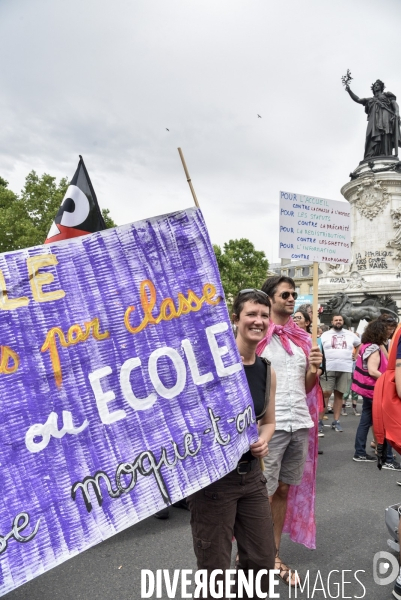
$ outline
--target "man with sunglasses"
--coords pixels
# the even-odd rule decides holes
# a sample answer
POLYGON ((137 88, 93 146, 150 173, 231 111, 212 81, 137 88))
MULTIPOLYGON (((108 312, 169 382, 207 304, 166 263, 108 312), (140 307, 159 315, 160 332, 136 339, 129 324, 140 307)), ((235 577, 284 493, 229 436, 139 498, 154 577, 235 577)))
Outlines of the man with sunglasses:
POLYGON ((292 540, 302 543, 310 548, 315 548, 314 498, 315 490, 315 466, 317 451, 317 435, 318 407, 315 393, 311 394, 317 383, 317 371, 322 361, 322 355, 318 346, 312 348, 310 335, 295 324, 292 317, 297 296, 293 279, 285 276, 274 276, 268 278, 261 288, 269 297, 271 302, 270 323, 266 337, 258 346, 258 353, 270 360, 276 373, 277 382, 276 395, 276 429, 269 445, 269 454, 265 459, 265 472, 269 497, 271 503, 274 526, 274 533, 277 552, 275 568, 279 569, 281 579, 293 588, 300 580, 295 572, 282 562, 279 556, 280 541, 285 521, 285 531, 289 532, 292 540), (308 462, 308 471, 303 481, 305 464, 309 449, 310 456, 308 462), (306 400, 309 392, 313 398, 310 402, 306 400), (299 486, 292 494, 291 490, 292 486, 299 486))

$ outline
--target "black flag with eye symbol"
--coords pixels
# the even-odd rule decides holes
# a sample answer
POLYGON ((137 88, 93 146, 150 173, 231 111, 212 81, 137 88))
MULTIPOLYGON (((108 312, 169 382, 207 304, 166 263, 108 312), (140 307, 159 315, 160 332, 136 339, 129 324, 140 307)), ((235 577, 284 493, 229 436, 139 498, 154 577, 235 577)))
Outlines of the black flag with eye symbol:
POLYGON ((106 229, 106 225, 103 218, 95 193, 82 157, 80 155, 80 160, 76 171, 71 181, 46 239, 44 243, 51 243, 71 238, 85 235, 106 229))

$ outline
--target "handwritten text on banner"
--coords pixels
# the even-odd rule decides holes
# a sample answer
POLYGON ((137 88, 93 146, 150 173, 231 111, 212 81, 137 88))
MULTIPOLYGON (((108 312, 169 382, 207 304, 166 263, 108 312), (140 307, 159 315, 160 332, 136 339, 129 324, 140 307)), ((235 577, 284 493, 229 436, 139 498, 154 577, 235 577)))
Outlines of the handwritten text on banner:
POLYGON ((322 262, 340 262, 349 263, 351 256, 350 211, 350 206, 348 202, 337 201, 281 191, 280 195, 279 244, 279 257, 292 259, 322 262))
POLYGON ((71 240, 0 255, 0 486, 0 595, 217 479, 233 469, 241 455, 257 437, 248 387, 231 329, 215 258, 200 210, 190 209, 71 240))

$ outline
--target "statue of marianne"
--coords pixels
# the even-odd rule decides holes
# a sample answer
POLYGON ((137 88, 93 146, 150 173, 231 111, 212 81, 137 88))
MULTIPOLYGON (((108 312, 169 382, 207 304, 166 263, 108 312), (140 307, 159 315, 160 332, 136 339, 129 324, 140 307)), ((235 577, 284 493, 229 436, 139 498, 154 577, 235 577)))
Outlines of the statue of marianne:
POLYGON ((400 125, 399 108, 396 100, 396 96, 390 92, 384 92, 385 85, 379 78, 371 87, 373 93, 373 97, 367 98, 360 98, 353 93, 350 88, 349 83, 344 87, 354 101, 365 106, 365 111, 367 115, 368 124, 367 126, 364 158, 366 159, 378 156, 391 156, 393 147, 395 150, 395 156, 398 156, 398 147, 401 146, 400 125))

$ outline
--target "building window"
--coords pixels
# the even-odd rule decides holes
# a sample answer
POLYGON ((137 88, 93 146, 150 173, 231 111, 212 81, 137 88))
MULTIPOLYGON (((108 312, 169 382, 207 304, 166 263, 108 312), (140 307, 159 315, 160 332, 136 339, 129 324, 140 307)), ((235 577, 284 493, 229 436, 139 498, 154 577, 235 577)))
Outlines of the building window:
POLYGON ((313 285, 310 285, 309 288, 309 294, 312 295, 313 295, 313 285))

